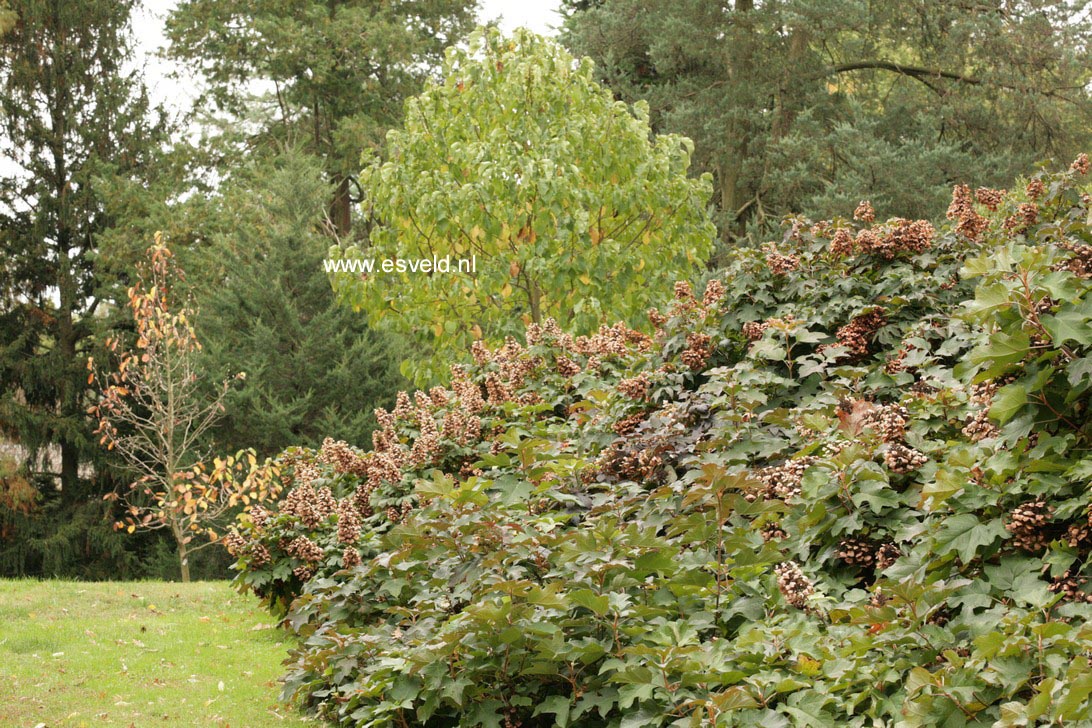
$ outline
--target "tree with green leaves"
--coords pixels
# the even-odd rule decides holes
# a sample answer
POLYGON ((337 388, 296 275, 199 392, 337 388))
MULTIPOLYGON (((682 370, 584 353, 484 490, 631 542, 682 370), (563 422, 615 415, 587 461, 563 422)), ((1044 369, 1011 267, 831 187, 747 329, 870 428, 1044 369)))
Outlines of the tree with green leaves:
POLYGON ((85 561, 114 548, 92 533, 102 527, 103 510, 87 497, 101 491, 106 474, 86 414, 88 388, 83 367, 121 287, 113 276, 104 275, 98 240, 108 231, 123 227, 125 221, 108 208, 98 176, 104 171, 146 183, 155 173, 156 152, 166 135, 163 121, 154 115, 137 71, 126 70, 130 60, 132 0, 9 0, 0 15, 0 127, 0 145, 5 151, 0 173, 0 399, 0 432, 19 443, 25 455, 24 467, 40 491, 39 515, 47 514, 51 525, 23 522, 15 557, 0 556, 4 570, 24 573, 50 565, 65 569, 48 553, 81 554, 85 561), (80 473, 94 461, 98 465, 94 482, 80 473))
POLYGON ((714 173, 723 238, 765 234, 788 212, 832 216, 868 196, 880 215, 926 216, 943 207, 951 184, 964 181, 1001 186, 1034 163, 1049 157, 1068 159, 1092 142, 1092 103, 1090 99, 1092 19, 1080 2, 943 2, 883 3, 836 0, 739 0, 729 3, 681 0, 566 0, 563 42, 575 53, 595 58, 603 80, 624 100, 649 102, 655 130, 686 134, 696 141, 696 168, 714 173))
MULTIPOLYGON (((242 371, 248 375, 226 394, 224 416, 211 433, 220 449, 229 452, 253 446, 261 455, 271 455, 291 445, 319 446, 325 437, 365 444, 374 426, 373 408, 387 405, 403 382, 397 371, 399 343, 390 336, 371 330, 362 317, 337 303, 322 263, 328 241, 323 232, 323 204, 332 190, 317 159, 291 147, 274 157, 250 163, 225 184, 207 212, 209 219, 218 220, 204 232, 210 244, 190 257, 214 256, 224 275, 196 284, 201 307, 208 379, 215 381, 242 371)), ((213 270, 213 261, 200 267, 213 270)))
POLYGON ((372 0, 301 0, 285 3, 254 3, 247 0, 183 0, 167 20, 171 54, 177 61, 202 70, 213 107, 235 118, 247 118, 254 133, 244 135, 243 145, 247 153, 305 141, 308 152, 320 158, 334 189, 327 205, 332 232, 343 239, 351 233, 354 180, 363 150, 379 146, 386 130, 400 121, 403 100, 417 92, 423 81, 440 62, 444 47, 459 40, 471 26, 476 8, 475 0, 437 0, 409 3, 377 3, 372 0), (256 100, 256 89, 271 89, 256 100))
POLYGON ((442 78, 407 103, 404 128, 388 133, 387 159, 374 161, 360 177, 371 227, 368 247, 331 251, 348 259, 427 261, 455 258, 473 261, 474 271, 411 273, 335 274, 335 285, 346 301, 367 311, 376 325, 414 336, 421 348, 415 354, 415 378, 423 382, 440 371, 440 361, 477 339, 499 340, 508 335, 520 336, 525 324, 554 318, 577 334, 593 331, 607 318, 637 322, 670 282, 688 277, 703 264, 715 234, 706 210, 710 181, 688 177, 691 142, 674 134, 651 138, 646 106, 619 103, 595 79, 591 62, 576 60, 556 43, 522 30, 509 39, 492 30, 474 35, 467 49, 450 49, 442 78))

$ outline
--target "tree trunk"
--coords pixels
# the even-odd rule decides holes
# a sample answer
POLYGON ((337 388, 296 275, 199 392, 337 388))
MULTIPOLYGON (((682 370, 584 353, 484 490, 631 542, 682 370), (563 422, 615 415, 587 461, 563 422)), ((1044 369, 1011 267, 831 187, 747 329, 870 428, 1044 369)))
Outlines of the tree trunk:
POLYGON ((536 324, 542 324, 541 305, 541 290, 534 279, 528 276, 528 286, 530 313, 532 321, 536 324))
MULTIPOLYGON (((726 152, 717 164, 717 182, 722 213, 733 218, 731 223, 726 228, 729 239, 743 236, 746 229, 746 216, 735 217, 746 199, 751 198, 751 190, 745 189, 747 181, 742 178, 741 169, 749 153, 749 144, 752 131, 746 121, 736 120, 724 127, 724 148, 726 152)), ((745 16, 754 11, 754 0, 736 0, 735 14, 745 17, 737 19, 737 26, 730 35, 725 54, 725 74, 729 87, 743 87, 752 82, 755 63, 755 30, 745 16)))
POLYGON ((173 521, 169 521, 171 532, 176 541, 180 568, 181 579, 184 584, 190 582, 190 571, 188 559, 189 550, 185 538, 186 535, 182 529, 181 525, 173 521))
POLYGON ((330 206, 329 217, 338 238, 343 240, 347 239, 351 231, 351 214, 350 181, 347 176, 336 180, 336 188, 330 206))
POLYGON ((77 497, 77 488, 79 469, 79 453, 77 447, 66 440, 62 440, 60 444, 61 464, 60 476, 61 480, 61 489, 65 498, 70 499, 77 497))
MULTIPOLYGON (((58 377, 56 417, 67 427, 82 419, 84 414, 80 405, 82 387, 73 372, 77 356, 77 336, 73 312, 76 308, 74 285, 71 276, 69 256, 63 247, 58 249, 60 273, 58 283, 59 302, 57 340, 56 344, 63 358, 63 370, 54 375, 58 377)), ((61 458, 60 480, 62 493, 67 500, 81 496, 77 491, 79 459, 79 450, 70 435, 62 434, 54 441, 59 445, 61 458)), ((66 229, 62 229, 58 237, 66 245, 70 237, 66 229)))
POLYGON ((183 583, 190 583, 190 569, 188 561, 188 550, 186 545, 183 541, 179 540, 178 545, 178 553, 180 565, 181 579, 183 583))

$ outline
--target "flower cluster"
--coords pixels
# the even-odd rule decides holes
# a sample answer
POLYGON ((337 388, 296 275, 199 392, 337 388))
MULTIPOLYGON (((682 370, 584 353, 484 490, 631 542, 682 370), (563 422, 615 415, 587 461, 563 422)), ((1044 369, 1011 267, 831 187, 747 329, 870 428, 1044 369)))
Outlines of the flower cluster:
POLYGON ((1061 576, 1054 578, 1048 588, 1053 593, 1061 593, 1064 599, 1071 602, 1086 603, 1092 603, 1092 595, 1083 590, 1089 580, 1070 569, 1065 571, 1061 576))
POLYGON ((873 409, 868 413, 866 425, 877 431, 885 443, 897 443, 902 441, 906 433, 906 428, 909 421, 909 414, 906 408, 897 404, 890 404, 873 409))
POLYGON ((574 376, 582 371, 580 365, 567 356, 563 355, 559 355, 556 360, 556 371, 562 376, 567 378, 574 376))
POLYGON ((350 546, 356 543, 360 537, 361 525, 360 513, 351 500, 347 499, 339 502, 337 510, 337 539, 339 543, 350 546))
POLYGON ((440 431, 442 436, 455 442, 460 446, 464 446, 473 441, 478 440, 481 436, 482 421, 479 415, 471 414, 461 408, 456 407, 448 410, 444 416, 440 431))
POLYGON ((789 561, 776 565, 775 570, 779 589, 788 604, 796 608, 804 610, 808 608, 807 599, 815 593, 814 585, 804 574, 795 561, 789 561))
POLYGON ((925 220, 909 220, 901 218, 894 218, 881 227, 875 235, 857 239, 857 246, 862 252, 874 254, 891 261, 900 253, 906 252, 916 254, 930 249, 935 233, 932 224, 925 220))
POLYGON ((1046 190, 1045 184, 1040 177, 1036 177, 1028 182, 1025 189, 1025 193, 1030 200, 1037 200, 1045 194, 1046 190))
POLYGON ((1033 202, 1019 203, 1016 213, 1006 218, 1003 224, 1003 228, 1007 231, 1019 234, 1026 233, 1029 227, 1030 227, 1038 222, 1040 211, 1039 206, 1033 202))
POLYGON ((712 279, 707 282, 702 301, 703 305, 707 307, 712 307, 721 301, 724 297, 726 291, 723 283, 717 279, 712 279))
POLYGON ((1005 527, 1012 535, 1012 542, 1016 547, 1029 552, 1037 552, 1043 550, 1051 540, 1048 532, 1053 516, 1053 508, 1049 506, 1042 500, 1036 500, 1021 505, 1012 510, 1005 527))
POLYGON ((920 468, 927 463, 929 459, 924 453, 900 443, 894 443, 887 446, 883 456, 885 465, 891 470, 896 473, 904 474, 912 472, 920 468))
POLYGON ((778 499, 787 501, 798 495, 801 490, 800 485, 804 472, 815 462, 816 458, 809 456, 790 460, 779 465, 765 467, 756 472, 756 476, 764 487, 763 493, 765 497, 778 499))
POLYGON ((617 390, 624 396, 630 399, 640 401, 645 399, 648 395, 651 385, 651 381, 647 372, 643 372, 633 377, 620 380, 617 385, 617 390))
MULTIPOLYGON (((910 220, 902 218, 892 218, 882 225, 859 229, 854 237, 850 229, 843 227, 836 228, 830 238, 829 253, 836 258, 841 258, 859 254, 871 254, 890 261, 903 253, 917 254, 931 248, 935 233, 933 226, 926 220, 910 220)), ((870 207, 867 221, 871 223, 874 218, 870 207)))
POLYGON ((766 255, 766 264, 770 271, 775 275, 785 275, 794 271, 799 268, 800 261, 798 256, 789 254, 781 254, 773 243, 768 243, 762 248, 766 255))
POLYGON ((839 328, 836 333, 838 344, 846 348, 848 356, 852 358, 862 358, 867 356, 869 352, 872 336, 888 322, 883 310, 879 308, 874 308, 853 318, 850 323, 839 328))
POLYGON ((904 361, 908 353, 908 349, 904 346, 897 351, 894 357, 889 358, 885 363, 884 368, 885 373, 892 375, 905 371, 907 368, 904 361))
POLYGON ((712 352, 711 342, 711 338, 708 334, 696 332, 692 332, 687 335, 686 341, 688 346, 681 356, 682 362, 693 371, 701 371, 704 367, 712 352))
POLYGON ((999 432, 999 428, 989 420, 989 410, 993 398, 999 387, 1008 382, 1012 377, 1007 377, 1000 380, 988 380, 972 386, 969 398, 969 404, 980 408, 968 415, 961 433, 973 442, 978 442, 982 440, 996 436, 999 432))
POLYGON ((871 568, 875 565, 878 549, 878 545, 873 541, 865 537, 855 536, 842 539, 839 543, 836 553, 837 557, 848 564, 865 568, 871 568))
POLYGON ((838 228, 831 239, 829 248, 831 253, 837 257, 847 257, 855 254, 858 248, 856 241, 850 231, 845 228, 838 228))
POLYGON ((853 219, 870 224, 875 221, 875 212, 871 203, 867 200, 862 200, 853 212, 853 219))
POLYGON ((743 324, 742 329, 743 336, 749 341, 755 341, 761 338, 766 330, 771 324, 767 321, 748 321, 743 324))
POLYGON ((1080 153, 1071 165, 1069 169, 1081 175, 1085 175, 1089 172, 1090 166, 1089 156, 1085 153, 1080 153))
POLYGON ((635 432, 640 425, 645 419, 645 414, 638 412, 626 416, 616 421, 612 427, 612 431, 619 436, 624 436, 635 432))
POLYGON ((297 517, 307 528, 314 529, 336 511, 336 501, 330 489, 324 485, 316 489, 310 482, 298 484, 290 491, 280 505, 280 512, 297 517))
POLYGON ((957 185, 953 190, 953 197, 946 214, 946 218, 956 223, 955 230, 970 240, 977 241, 988 226, 988 221, 974 209, 974 199, 969 187, 965 185, 957 185))
POLYGON ((973 442, 978 442, 995 436, 999 433, 999 429, 989 420, 988 409, 981 409, 968 416, 961 431, 961 433, 973 442))
POLYGON ((1072 253, 1072 257, 1068 258, 1065 262, 1055 266, 1054 270, 1066 270, 1083 279, 1092 278, 1092 245, 1065 240, 1059 242, 1059 247, 1072 253))
POLYGON ((289 543, 285 550, 292 557, 308 563, 317 563, 323 560, 324 554, 323 550, 309 538, 305 536, 298 536, 289 543))
POLYGON ((334 470, 339 473, 347 473, 359 476, 366 476, 366 459, 353 448, 343 441, 335 441, 331 438, 325 438, 322 444, 318 458, 319 462, 333 466, 334 470))
POLYGON ((978 203, 983 205, 991 211, 996 212, 1007 194, 1007 190, 998 190, 984 187, 980 187, 975 192, 975 198, 978 203))

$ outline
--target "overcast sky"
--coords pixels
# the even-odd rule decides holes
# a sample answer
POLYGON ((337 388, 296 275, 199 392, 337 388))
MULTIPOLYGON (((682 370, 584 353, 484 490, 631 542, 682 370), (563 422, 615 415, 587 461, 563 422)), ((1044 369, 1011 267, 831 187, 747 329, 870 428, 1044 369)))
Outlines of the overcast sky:
MULTIPOLYGON (((163 29, 165 19, 170 10, 177 4, 177 0, 144 0, 142 7, 135 12, 133 18, 134 32, 138 41, 138 53, 146 63, 147 75, 146 79, 154 101, 166 103, 170 107, 179 108, 192 98, 191 88, 184 82, 169 78, 171 66, 153 54, 165 44, 163 29)), ((507 32, 522 25, 544 35, 553 35, 555 27, 560 24, 561 19, 557 12, 560 0, 480 0, 482 21, 500 19, 500 27, 507 32)))

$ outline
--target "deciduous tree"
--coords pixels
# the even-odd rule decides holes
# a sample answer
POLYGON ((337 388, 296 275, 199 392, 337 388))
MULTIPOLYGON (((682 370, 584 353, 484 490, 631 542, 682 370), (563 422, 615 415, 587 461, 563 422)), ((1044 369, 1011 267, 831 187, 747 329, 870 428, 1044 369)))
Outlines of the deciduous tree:
MULTIPOLYGON (((701 268, 715 234, 706 212, 710 181, 687 177, 692 144, 675 134, 650 138, 647 106, 628 107, 595 81, 591 62, 576 60, 556 43, 522 30, 510 39, 488 30, 474 36, 468 49, 450 49, 442 79, 407 103, 404 128, 388 133, 387 159, 373 162, 360 177, 371 228, 368 248, 345 249, 347 258, 430 260, 435 257, 474 260, 475 272, 371 273, 364 278, 338 274, 334 284, 351 304, 367 309, 375 324, 414 336, 427 356, 462 352, 472 339, 519 335, 525 324, 553 317, 577 333, 593 332, 605 318, 637 322, 666 285, 701 268)), ((439 365, 419 367, 414 376, 425 381, 439 365)))
MULTIPOLYGON (((219 418, 230 383, 226 381, 211 393, 200 376, 198 357, 201 347, 193 326, 194 311, 176 298, 176 284, 184 276, 159 235, 149 251, 146 268, 128 293, 136 338, 131 347, 122 351, 116 368, 101 375, 101 398, 90 410, 97 419, 100 444, 117 451, 136 478, 121 494, 108 494, 108 499, 122 502, 123 519, 115 524, 131 533, 141 529, 168 528, 177 545, 182 581, 189 581, 189 554, 216 540, 215 522, 233 507, 263 500, 280 489, 272 465, 260 465, 252 451, 221 459, 202 449, 202 436, 219 418), (204 535, 213 540, 197 542, 204 535)), ((88 361, 89 383, 95 380, 94 359, 88 361)), ((117 338, 107 344, 113 352, 120 347, 117 338)))
POLYGON ((258 4, 245 0, 183 0, 172 13, 167 24, 171 55, 189 67, 195 65, 203 72, 213 106, 247 122, 252 133, 244 134, 247 151, 269 150, 269 143, 307 142, 309 152, 321 159, 334 189, 327 205, 333 233, 347 238, 352 224, 351 200, 362 151, 379 145, 386 130, 399 121, 403 100, 417 92, 425 79, 439 63, 444 47, 460 39, 470 27, 477 3, 472 0, 435 0, 407 3, 377 3, 372 0, 304 0, 258 4), (270 92, 256 99, 255 91, 271 87, 270 92))

